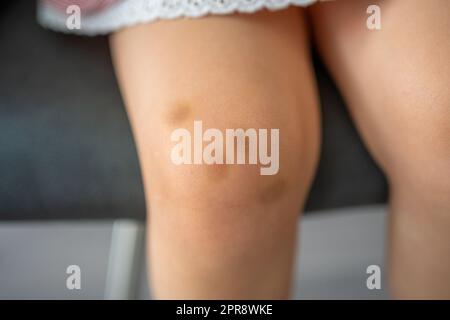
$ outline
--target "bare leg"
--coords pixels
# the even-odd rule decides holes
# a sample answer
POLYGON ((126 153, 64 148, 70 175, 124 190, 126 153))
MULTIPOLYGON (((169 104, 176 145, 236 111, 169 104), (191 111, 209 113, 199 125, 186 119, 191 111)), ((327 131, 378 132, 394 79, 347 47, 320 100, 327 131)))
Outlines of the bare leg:
POLYGON ((319 127, 316 92, 309 60, 309 50, 302 11, 298 7, 271 13, 265 12, 249 15, 210 16, 205 18, 164 21, 133 27, 111 36, 111 46, 116 69, 138 146, 148 205, 149 252, 150 278, 156 298, 190 299, 205 298, 288 298, 290 286, 297 221, 312 179, 318 157, 319 127), (193 120, 202 120, 204 128, 217 128, 223 132, 227 128, 280 128, 280 169, 277 175, 261 176, 258 166, 250 165, 174 165, 170 160, 171 147, 170 134, 176 128, 186 128, 192 131, 193 120))
POLYGON ((450 298, 450 89, 450 22, 448 18, 450 2, 446 0, 397 0, 393 1, 340 0, 315 6, 311 12, 318 46, 349 104, 350 110, 370 150, 387 175, 390 183, 390 231, 389 270, 391 290, 394 298, 450 298), (380 5, 382 18, 382 30, 370 32, 366 27, 366 8, 371 4, 380 5))

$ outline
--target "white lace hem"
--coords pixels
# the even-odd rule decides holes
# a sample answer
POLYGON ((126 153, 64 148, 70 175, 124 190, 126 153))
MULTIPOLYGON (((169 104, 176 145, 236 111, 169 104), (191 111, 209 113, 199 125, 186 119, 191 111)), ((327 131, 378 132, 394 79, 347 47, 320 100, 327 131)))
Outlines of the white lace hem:
POLYGON ((227 14, 236 12, 243 13, 252 13, 262 9, 277 10, 285 8, 291 5, 302 6, 306 6, 322 0, 127 0, 118 3, 97 14, 84 16, 81 14, 81 29, 69 29, 66 25, 67 15, 55 9, 44 2, 39 2, 37 13, 38 22, 43 26, 50 29, 61 32, 92 36, 97 35, 106 34, 119 29, 142 23, 151 22, 160 19, 172 19, 186 17, 194 18, 203 16, 209 14, 227 14))

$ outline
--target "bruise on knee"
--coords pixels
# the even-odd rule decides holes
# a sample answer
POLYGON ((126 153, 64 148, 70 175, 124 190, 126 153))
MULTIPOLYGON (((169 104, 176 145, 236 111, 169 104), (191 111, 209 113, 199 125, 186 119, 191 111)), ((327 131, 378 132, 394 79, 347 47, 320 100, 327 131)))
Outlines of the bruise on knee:
POLYGON ((266 204, 273 203, 277 201, 286 193, 287 189, 287 183, 285 179, 281 177, 277 176, 266 186, 263 188, 259 195, 259 199, 261 203, 266 204))
POLYGON ((177 103, 172 107, 170 109, 166 114, 166 115, 165 119, 168 124, 172 126, 179 126, 187 122, 191 117, 192 112, 192 108, 189 104, 181 102, 177 103))

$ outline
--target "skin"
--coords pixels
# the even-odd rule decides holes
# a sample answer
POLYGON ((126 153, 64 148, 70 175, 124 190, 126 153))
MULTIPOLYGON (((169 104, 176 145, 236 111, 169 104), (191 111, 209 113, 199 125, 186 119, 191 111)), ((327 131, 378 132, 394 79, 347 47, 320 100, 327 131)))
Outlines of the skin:
POLYGON ((390 188, 390 214, 388 250, 388 270, 391 295, 395 298, 450 298, 450 89, 450 22, 448 18, 450 2, 446 0, 421 1, 417 0, 373 1, 360 0, 356 1, 342 0, 314 6, 310 11, 317 46, 346 100, 356 125, 371 153, 388 177, 390 188), (367 15, 362 14, 370 4, 376 4, 381 8, 382 20, 382 30, 371 31, 364 27, 367 15))
POLYGON ((155 298, 184 299, 281 299, 289 297, 297 222, 317 166, 320 141, 318 101, 310 59, 309 39, 304 16, 310 14, 315 42, 344 96, 356 125, 373 156, 387 175, 390 185, 389 277, 392 295, 396 298, 450 298, 450 106, 448 84, 450 80, 450 25, 446 16, 450 8, 448 0, 398 0, 392 1, 339 0, 312 6, 306 10, 294 7, 274 12, 261 11, 251 15, 231 15, 155 22, 121 30, 110 37, 113 59, 138 148, 148 207, 148 249, 150 281, 155 298), (280 172, 273 176, 261 176, 256 165, 174 165, 170 160, 170 133, 178 127, 192 130, 193 120, 201 120, 206 128, 280 128, 280 172), (365 27, 366 9, 369 4, 378 4, 382 9, 382 31, 370 31, 365 27))
POLYGON ((319 141, 319 121, 317 95, 310 59, 304 15, 297 7, 272 13, 262 12, 251 15, 231 15, 157 22, 123 30, 111 36, 111 46, 116 69, 138 147, 148 206, 148 255, 150 280, 155 298, 186 299, 280 299, 289 297, 297 222, 313 177, 318 157, 319 141), (227 128, 280 128, 280 168, 277 175, 261 176, 257 165, 174 165, 169 158, 174 143, 170 141, 170 133, 177 128, 192 129, 194 120, 202 120, 204 128, 219 128, 222 132, 227 128))

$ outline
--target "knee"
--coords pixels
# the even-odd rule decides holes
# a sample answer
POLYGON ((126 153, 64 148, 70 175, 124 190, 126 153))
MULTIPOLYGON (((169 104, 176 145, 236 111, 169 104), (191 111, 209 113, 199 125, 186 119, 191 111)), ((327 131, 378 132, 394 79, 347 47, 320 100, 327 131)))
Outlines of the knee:
MULTIPOLYGON (((280 90, 281 79, 271 76, 264 76, 264 81, 249 81, 245 68, 239 75, 223 75, 211 91, 211 84, 203 80, 198 80, 195 87, 188 91, 184 85, 175 87, 172 94, 162 93, 150 101, 152 113, 144 113, 145 103, 135 112, 133 122, 143 170, 150 216, 155 224, 164 220, 164 225, 182 225, 179 229, 186 233, 229 234, 238 237, 259 226, 281 228, 297 218, 313 177, 319 153, 319 118, 314 87, 304 83, 303 90, 280 90), (235 151, 231 161, 227 161, 230 149, 235 151), (234 140, 233 148, 227 148, 228 139, 234 140), (269 175, 260 174, 264 168, 269 170, 269 175), (227 135, 227 130, 232 130, 234 134, 227 135), (195 126, 201 120, 201 128, 195 126), (239 154, 244 159, 239 163, 239 154)), ((210 83, 216 80, 212 73, 210 83)))
POLYGON ((281 207, 289 205, 298 211, 310 185, 317 162, 319 145, 318 126, 310 126, 317 120, 314 115, 305 116, 309 123, 296 120, 292 121, 289 116, 275 113, 271 107, 275 102, 260 101, 257 105, 242 106, 255 113, 250 117, 244 116, 243 112, 231 106, 225 116, 217 117, 214 110, 191 104, 170 104, 157 122, 165 127, 157 130, 164 133, 165 138, 159 137, 152 147, 159 150, 160 157, 153 157, 144 167, 150 167, 152 172, 149 176, 149 204, 162 203, 178 208, 178 212, 192 212, 191 219, 205 221, 209 219, 198 219, 197 215, 213 216, 217 219, 231 219, 244 212, 258 211, 262 214, 269 211, 279 211, 281 207), (267 112, 255 112, 259 109, 267 112))
POLYGON ((196 209, 196 211, 212 212, 230 214, 234 212, 249 211, 257 209, 263 211, 264 207, 278 205, 292 198, 294 193, 300 199, 302 195, 301 186, 304 182, 300 178, 298 174, 287 175, 284 169, 273 175, 261 175, 259 168, 248 165, 213 164, 209 165, 203 165, 183 165, 173 168, 165 179, 164 184, 170 186, 165 190, 159 191, 159 198, 177 205, 181 209, 196 209))
MULTIPOLYGON (((232 248, 237 252, 245 252, 260 245, 266 245, 270 238, 284 237, 285 233, 291 235, 294 228, 310 183, 302 170, 302 163, 297 163, 290 171, 280 158, 280 168, 275 175, 261 175, 259 166, 245 164, 179 165, 169 164, 158 169, 164 175, 151 183, 147 198, 150 206, 150 220, 163 231, 162 225, 170 227, 166 234, 168 238, 185 239, 209 252, 227 252, 232 248)), ((293 158, 302 159, 298 153, 293 158)), ((312 168, 303 167, 307 171, 312 171, 312 168)))
MULTIPOLYGON (((296 203, 301 203, 306 194, 312 179, 317 159, 317 151, 298 146, 289 150, 283 147, 280 142, 270 143, 276 139, 272 136, 268 138, 270 153, 263 155, 258 153, 262 148, 250 149, 261 142, 251 143, 243 143, 245 150, 241 159, 239 158, 243 151, 238 151, 239 147, 234 148, 234 158, 229 158, 226 153, 231 150, 224 145, 220 163, 213 162, 221 157, 207 159, 206 148, 195 156, 197 146, 188 146, 191 150, 191 157, 179 156, 180 142, 174 143, 169 147, 172 157, 164 165, 159 165, 158 182, 152 183, 153 190, 149 197, 157 196, 161 201, 167 201, 177 205, 181 209, 194 209, 205 212, 220 212, 229 215, 235 212, 257 210, 266 211, 270 208, 278 208, 287 202, 296 203), (266 158, 264 163, 260 162, 261 157, 266 158)), ((223 143, 227 139, 224 134, 223 143)))

